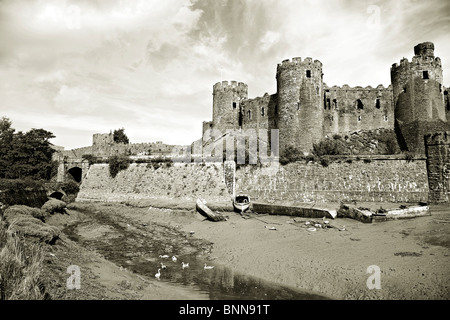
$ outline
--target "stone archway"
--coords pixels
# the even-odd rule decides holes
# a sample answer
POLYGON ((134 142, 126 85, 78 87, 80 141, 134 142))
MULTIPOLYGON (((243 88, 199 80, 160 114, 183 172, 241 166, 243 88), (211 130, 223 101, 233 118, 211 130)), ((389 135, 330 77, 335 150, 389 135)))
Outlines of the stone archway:
POLYGON ((75 181, 79 183, 82 179, 82 169, 79 167, 75 166, 75 167, 70 168, 67 172, 75 181))

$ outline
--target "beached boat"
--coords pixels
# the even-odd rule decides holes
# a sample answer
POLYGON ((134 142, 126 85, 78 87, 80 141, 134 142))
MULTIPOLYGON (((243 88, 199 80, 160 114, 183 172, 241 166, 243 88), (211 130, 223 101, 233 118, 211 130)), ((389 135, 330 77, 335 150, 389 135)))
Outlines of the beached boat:
POLYGON ((250 197, 246 194, 239 194, 235 196, 233 200, 233 206, 235 211, 239 213, 242 213, 249 209, 250 203, 250 197))
POLYGON ((226 217, 219 213, 214 212, 206 205, 206 201, 202 199, 198 198, 196 204, 196 210, 203 216, 214 222, 227 220, 226 219, 226 217))

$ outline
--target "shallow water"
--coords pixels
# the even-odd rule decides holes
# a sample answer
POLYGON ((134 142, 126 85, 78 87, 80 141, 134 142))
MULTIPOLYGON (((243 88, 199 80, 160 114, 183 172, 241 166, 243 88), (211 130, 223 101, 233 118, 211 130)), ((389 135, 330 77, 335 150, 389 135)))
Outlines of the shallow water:
POLYGON ((65 228, 63 232, 72 240, 101 254, 108 260, 137 274, 147 276, 156 281, 165 282, 191 290, 195 296, 204 295, 205 299, 220 300, 299 300, 328 299, 322 295, 303 291, 296 288, 284 286, 243 274, 235 273, 232 268, 210 263, 207 258, 209 247, 199 242, 200 240, 186 238, 182 233, 162 225, 150 225, 145 227, 125 225, 104 215, 91 215, 89 219, 77 222, 65 228), (93 234, 97 230, 112 230, 114 231, 92 238, 81 237, 79 231, 91 228, 93 234), (214 265, 213 269, 204 270, 204 263, 214 265), (159 267, 161 275, 159 280, 154 276, 157 272, 159 267), (189 263, 189 267, 182 269, 182 262, 189 263), (177 255, 177 262, 171 260, 172 255, 177 255), (166 259, 158 257, 165 254, 170 256, 166 259), (161 269, 161 263, 166 265, 166 269, 161 269))

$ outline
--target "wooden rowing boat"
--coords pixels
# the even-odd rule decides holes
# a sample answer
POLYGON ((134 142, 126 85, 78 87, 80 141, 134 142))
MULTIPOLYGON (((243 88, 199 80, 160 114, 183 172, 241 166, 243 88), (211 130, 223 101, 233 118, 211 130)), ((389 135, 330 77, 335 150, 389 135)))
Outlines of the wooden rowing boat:
POLYGON ((250 205, 250 197, 246 194, 239 194, 235 196, 233 200, 233 206, 235 211, 239 213, 242 213, 249 209, 250 205))
POLYGON ((226 217, 219 213, 215 213, 206 205, 206 201, 202 199, 198 198, 196 204, 196 210, 203 216, 210 220, 215 222, 222 221, 226 220, 226 217))

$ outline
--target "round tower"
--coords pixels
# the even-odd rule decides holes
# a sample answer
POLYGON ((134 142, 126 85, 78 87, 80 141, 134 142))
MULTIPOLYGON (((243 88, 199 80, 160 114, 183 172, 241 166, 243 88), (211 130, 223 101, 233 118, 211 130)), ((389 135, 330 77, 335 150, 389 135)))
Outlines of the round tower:
POLYGON ((323 83, 322 62, 306 58, 303 62, 301 58, 293 58, 292 61, 285 60, 277 66, 277 71, 276 75, 277 83, 278 102, 277 106, 279 135, 280 155, 283 155, 287 148, 292 147, 300 151, 308 153, 312 150, 313 143, 317 142, 322 138, 324 113, 323 106, 323 83))
POLYGON ((442 88, 443 76, 442 67, 440 58, 434 56, 434 44, 430 42, 425 42, 419 44, 414 47, 414 56, 410 62, 405 58, 401 59, 400 64, 393 64, 391 68, 391 78, 393 93, 394 109, 396 124, 402 132, 402 135, 405 140, 407 149, 411 151, 417 150, 423 153, 424 149, 423 135, 427 132, 422 132, 421 128, 429 127, 429 122, 446 122, 443 87, 442 88))
POLYGON ((248 86, 241 82, 231 81, 230 83, 227 81, 217 82, 213 87, 213 123, 214 129, 221 130, 224 134, 226 129, 238 129, 240 125, 240 102, 244 99, 248 99, 248 86))
POLYGON ((446 121, 443 91, 442 87, 443 75, 441 62, 440 58, 434 56, 434 45, 430 41, 416 45, 414 48, 415 55, 410 63, 405 58, 400 61, 400 64, 394 64, 391 69, 391 80, 393 88, 394 102, 396 119, 401 121, 428 120, 439 120, 446 121))

